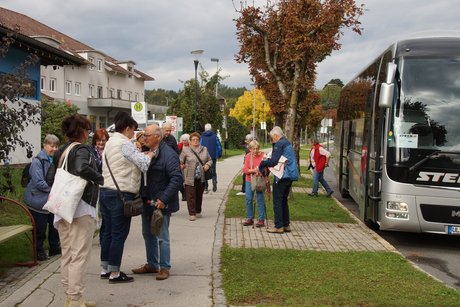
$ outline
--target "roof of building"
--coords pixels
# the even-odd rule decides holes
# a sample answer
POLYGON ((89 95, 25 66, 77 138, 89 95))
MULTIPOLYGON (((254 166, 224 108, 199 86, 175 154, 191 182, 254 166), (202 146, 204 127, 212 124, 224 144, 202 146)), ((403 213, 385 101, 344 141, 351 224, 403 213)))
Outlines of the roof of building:
MULTIPOLYGON (((0 26, 6 29, 15 30, 19 33, 32 39, 32 37, 48 37, 59 43, 58 49, 80 58, 87 62, 79 53, 85 53, 93 51, 103 55, 106 54, 89 46, 34 19, 23 14, 0 7, 0 26)), ((104 59, 110 63, 105 65, 111 68, 109 70, 116 72, 116 73, 131 74, 146 81, 154 80, 154 78, 137 70, 133 73, 116 64, 120 62, 115 59, 106 55, 104 59)), ((125 64, 128 61, 124 61, 125 64)))

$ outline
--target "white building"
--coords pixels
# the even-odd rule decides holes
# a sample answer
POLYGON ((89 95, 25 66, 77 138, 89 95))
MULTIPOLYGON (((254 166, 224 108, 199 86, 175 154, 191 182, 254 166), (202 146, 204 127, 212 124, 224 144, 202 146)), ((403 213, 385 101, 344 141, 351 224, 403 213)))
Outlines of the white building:
MULTIPOLYGON (((153 81, 153 78, 135 68, 135 62, 131 60, 123 61, 116 60, 103 52, 95 49, 25 15, 0 7, 0 23, 13 28, 19 27, 19 32, 54 47, 85 60, 83 65, 77 66, 71 65, 57 66, 51 65, 40 67, 40 92, 56 100, 76 105, 79 109, 79 113, 86 115, 92 123, 94 129, 101 127, 106 127, 112 123, 113 116, 120 110, 130 112, 131 101, 144 101, 145 81, 153 81)), ((161 108, 149 105, 149 113, 166 113, 167 107, 161 108)))

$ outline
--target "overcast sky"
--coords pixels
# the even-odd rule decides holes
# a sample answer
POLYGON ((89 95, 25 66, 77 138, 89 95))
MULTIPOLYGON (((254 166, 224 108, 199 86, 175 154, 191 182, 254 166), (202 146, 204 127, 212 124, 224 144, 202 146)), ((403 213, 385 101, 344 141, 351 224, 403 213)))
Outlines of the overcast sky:
MULTIPOLYGON (((233 58, 239 49, 235 34, 235 24, 233 20, 238 17, 231 0, 174 0, 160 1, 144 0, 118 1, 100 0, 75 0, 71 1, 53 0, 32 1, 28 0, 0 0, 0 6, 25 14, 119 60, 132 60, 136 62, 136 68, 154 77, 156 81, 146 82, 146 89, 160 88, 178 90, 184 85, 180 82, 194 77, 193 57, 189 52, 199 49, 205 50, 199 60, 205 70, 213 74, 217 68, 216 62, 211 62, 210 58, 218 58, 221 75, 229 76, 223 83, 232 87, 245 86, 251 88, 251 79, 246 65, 236 63, 233 58)), ((366 11, 361 19, 364 30, 361 36, 346 30, 341 40, 342 49, 334 53, 318 65, 317 88, 322 88, 330 79, 340 78, 345 84, 395 40, 416 32, 438 30, 460 30, 460 18, 458 12, 458 0, 357 0, 358 4, 364 3, 366 11)))

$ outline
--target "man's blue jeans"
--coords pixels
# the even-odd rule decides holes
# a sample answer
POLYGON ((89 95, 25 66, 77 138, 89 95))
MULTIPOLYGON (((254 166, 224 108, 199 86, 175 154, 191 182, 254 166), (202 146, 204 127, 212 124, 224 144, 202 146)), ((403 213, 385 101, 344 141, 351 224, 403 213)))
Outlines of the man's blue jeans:
MULTIPOLYGON (((100 199, 102 218, 104 222, 104 227, 100 233, 101 255, 101 266, 109 272, 116 272, 120 271, 121 263, 125 242, 130 230, 131 218, 124 215, 123 204, 122 200, 120 199, 116 190, 101 188, 100 191, 100 199)), ((123 193, 124 200, 131 200, 134 198, 134 194, 130 193, 123 193)))
POLYGON ((152 210, 144 210, 144 212, 142 215, 142 232, 145 244, 147 263, 152 267, 166 269, 171 269, 170 256, 170 240, 169 233, 170 213, 163 213, 163 222, 159 237, 150 232, 150 222, 152 210))
POLYGON ((246 202, 246 215, 247 219, 254 219, 253 200, 253 195, 255 192, 258 207, 258 220, 260 221, 264 221, 265 219, 265 209, 264 196, 264 192, 256 192, 252 191, 251 188, 251 182, 246 181, 245 184, 245 188, 246 194, 245 192, 246 202))
POLYGON ((318 192, 319 184, 320 182, 326 191, 328 193, 332 191, 328 184, 324 178, 323 176, 324 172, 317 172, 316 169, 313 169, 313 186, 312 193, 317 194, 318 192))
POLYGON ((288 199, 290 188, 292 184, 292 181, 288 179, 278 180, 275 178, 273 185, 273 200, 274 216, 274 220, 275 228, 281 228, 286 227, 290 225, 290 221, 288 203, 288 199))

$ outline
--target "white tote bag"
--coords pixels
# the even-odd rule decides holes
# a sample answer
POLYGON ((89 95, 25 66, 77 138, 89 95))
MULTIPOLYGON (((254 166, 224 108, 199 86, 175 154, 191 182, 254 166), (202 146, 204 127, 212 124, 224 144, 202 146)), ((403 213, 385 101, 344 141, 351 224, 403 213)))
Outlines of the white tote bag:
POLYGON ((67 158, 70 151, 74 146, 80 143, 72 143, 66 151, 62 166, 57 169, 54 182, 50 191, 47 203, 45 204, 43 208, 54 214, 58 215, 68 222, 72 224, 74 214, 83 194, 87 181, 81 177, 73 175, 66 170, 67 166, 67 158))

